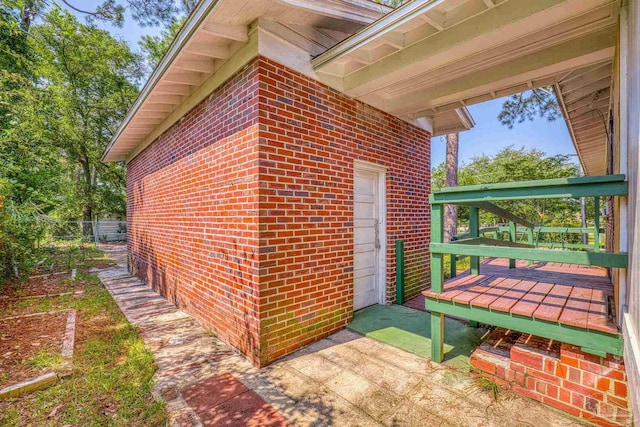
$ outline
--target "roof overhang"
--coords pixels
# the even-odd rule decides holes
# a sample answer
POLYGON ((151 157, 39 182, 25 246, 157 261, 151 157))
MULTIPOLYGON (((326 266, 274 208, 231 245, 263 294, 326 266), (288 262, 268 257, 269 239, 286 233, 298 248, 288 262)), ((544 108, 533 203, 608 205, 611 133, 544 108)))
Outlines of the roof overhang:
POLYGON ((607 149, 609 120, 613 97, 612 93, 613 61, 608 61, 575 70, 560 79, 554 85, 554 91, 559 101, 566 124, 586 175, 607 175, 610 154, 607 149))
POLYGON ((117 130, 102 157, 103 161, 129 161, 217 88, 249 61, 259 54, 258 22, 285 37, 293 38, 313 55, 324 51, 390 11, 389 7, 366 0, 272 0, 267 2, 260 0, 205 0, 200 2, 186 21, 159 64, 153 72, 117 130))
POLYGON ((571 132, 585 170, 589 175, 602 172, 601 165, 606 153, 606 140, 599 135, 587 136, 586 132, 594 130, 596 124, 572 125, 577 115, 571 108, 590 104, 586 99, 595 100, 599 111, 604 111, 606 71, 611 72, 611 64, 615 51, 619 0, 414 0, 391 12, 359 32, 313 59, 312 64, 320 80, 340 91, 406 120, 426 118, 433 122, 446 112, 481 102, 525 91, 535 87, 559 85, 564 100, 568 95, 571 106, 567 112, 570 129, 584 129, 584 139, 571 132), (594 73, 577 78, 591 69, 594 73))

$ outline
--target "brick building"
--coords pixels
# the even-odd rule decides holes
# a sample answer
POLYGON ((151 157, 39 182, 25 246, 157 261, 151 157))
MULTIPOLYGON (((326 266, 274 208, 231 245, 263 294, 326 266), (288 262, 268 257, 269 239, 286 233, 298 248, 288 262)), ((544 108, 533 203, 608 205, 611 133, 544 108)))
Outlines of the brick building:
POLYGON ((480 347, 471 363, 497 383, 559 409, 604 425, 623 425, 630 420, 629 401, 637 415, 640 398, 640 293, 636 285, 639 271, 634 255, 639 216, 636 212, 638 161, 638 41, 640 36, 638 0, 412 0, 395 9, 367 0, 202 0, 192 12, 123 121, 102 159, 127 162, 127 221, 130 269, 260 367, 344 327, 359 308, 395 302, 395 241, 405 241, 405 297, 423 292, 431 321, 431 360, 441 362, 445 355, 445 314, 518 332, 512 346, 495 354, 480 347), (586 177, 431 190, 431 137, 470 129, 474 124, 465 106, 534 89, 552 87, 586 177), (571 250, 544 250, 533 237, 545 228, 517 217, 491 202, 516 199, 595 197, 594 209, 593 247, 571 250), (465 242, 442 243, 442 212, 445 204, 469 206, 469 237, 465 242), (479 212, 482 208, 508 221, 507 241, 480 235, 479 212), (471 257, 470 277, 443 282, 443 259, 451 254, 471 257), (510 260, 504 270, 513 276, 503 282, 494 268, 486 281, 480 273, 481 257, 510 260), (600 247, 600 215, 606 216, 607 247, 600 247), (546 262, 537 273, 526 261, 546 262), (588 270, 598 277, 580 280, 588 270), (515 241, 518 235, 530 239, 525 244, 515 241))
MULTIPOLYGON (((377 4, 345 1, 328 16, 317 7, 334 7, 328 1, 305 7, 274 5, 261 12, 258 1, 248 1, 236 24, 222 24, 233 12, 233 2, 221 1, 192 16, 187 25, 196 28, 181 47, 174 45, 159 67, 106 156, 107 160, 127 160, 127 216, 130 268, 148 284, 202 322, 221 339, 247 355, 257 365, 263 365, 346 326, 355 310, 373 304, 395 302, 395 240, 405 241, 406 296, 413 296, 429 284, 429 249, 430 138, 434 130, 429 120, 403 120, 335 90, 311 75, 299 64, 301 56, 306 60, 348 36, 390 9, 377 4)), ((470 119, 464 110, 446 115, 441 132, 469 127, 470 119)))

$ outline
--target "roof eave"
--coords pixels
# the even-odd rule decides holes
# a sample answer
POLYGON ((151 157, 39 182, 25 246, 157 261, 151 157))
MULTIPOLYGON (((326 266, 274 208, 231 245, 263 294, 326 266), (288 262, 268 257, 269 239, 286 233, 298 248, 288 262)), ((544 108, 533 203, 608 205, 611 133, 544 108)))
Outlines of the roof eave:
POLYGON ((115 143, 129 123, 136 114, 155 86, 175 59, 185 45, 202 22, 221 0, 202 0, 196 7, 184 23, 159 63, 154 70, 138 95, 135 102, 128 111, 113 137, 101 156, 101 161, 122 161, 126 158, 109 158, 109 154, 115 143))

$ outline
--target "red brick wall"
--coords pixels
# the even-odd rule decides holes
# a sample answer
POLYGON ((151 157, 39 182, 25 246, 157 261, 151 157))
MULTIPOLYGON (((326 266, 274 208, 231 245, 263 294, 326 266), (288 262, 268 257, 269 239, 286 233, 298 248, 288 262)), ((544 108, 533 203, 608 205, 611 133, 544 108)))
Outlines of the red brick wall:
POLYGON ((265 58, 257 58, 128 164, 128 222, 130 259, 139 276, 219 335, 221 339, 249 355, 260 366, 341 328, 350 320, 353 309, 353 166, 356 159, 387 166, 387 302, 395 301, 395 267, 393 246, 396 239, 405 239, 407 297, 428 285, 429 243, 430 134, 346 96, 265 58))
POLYGON ((569 414, 603 426, 629 426, 631 419, 628 398, 627 379, 622 358, 613 356, 601 357, 582 352, 578 347, 522 333, 513 346, 505 346, 505 342, 512 341, 513 332, 506 332, 499 327, 471 357, 471 365, 485 376, 504 387, 569 414))
POLYGON ((429 224, 428 195, 430 191, 430 135, 425 131, 348 97, 273 61, 261 57, 260 62, 260 259, 261 273, 260 284, 262 360, 266 363, 343 327, 350 320, 353 310, 353 178, 354 159, 386 166, 387 226, 387 302, 395 301, 395 266, 394 243, 397 238, 405 241, 407 296, 415 295, 428 284, 429 260, 429 224))
POLYGON ((206 100, 187 114, 184 118, 128 164, 127 189, 128 244, 132 267, 146 282, 180 307, 194 316, 223 340, 242 351, 255 361, 259 359, 259 315, 257 282, 258 264, 258 116, 257 111, 258 69, 255 60, 206 100))

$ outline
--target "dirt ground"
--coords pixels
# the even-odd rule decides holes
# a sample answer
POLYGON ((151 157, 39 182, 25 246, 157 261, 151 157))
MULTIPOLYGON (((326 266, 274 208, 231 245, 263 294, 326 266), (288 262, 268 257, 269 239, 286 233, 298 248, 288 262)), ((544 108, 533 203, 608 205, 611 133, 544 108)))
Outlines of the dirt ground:
POLYGON ((50 295, 80 290, 83 287, 81 282, 74 282, 70 280, 70 274, 67 270, 64 274, 47 276, 31 279, 23 283, 10 283, 3 286, 2 295, 0 298, 0 308, 9 305, 19 298, 50 295))
POLYGON ((0 389, 43 374, 51 370, 49 366, 42 366, 34 357, 41 355, 50 358, 60 354, 64 338, 68 312, 55 313, 9 319, 0 319, 0 389))
POLYGON ((144 345, 136 329, 128 323, 94 272, 116 264, 106 253, 86 245, 80 247, 66 244, 49 251, 49 256, 29 278, 0 286, 0 388, 43 374, 49 368, 68 363, 61 355, 69 310, 73 309, 77 313, 73 356, 70 367, 55 385, 43 390, 0 401, 0 426, 136 426, 167 425, 163 402, 155 402, 151 394, 151 378, 156 368, 151 353, 144 345), (13 316, 49 312, 63 309, 60 313, 8 319, 13 316), (71 271, 74 267, 78 273, 76 279, 71 281, 71 271))

